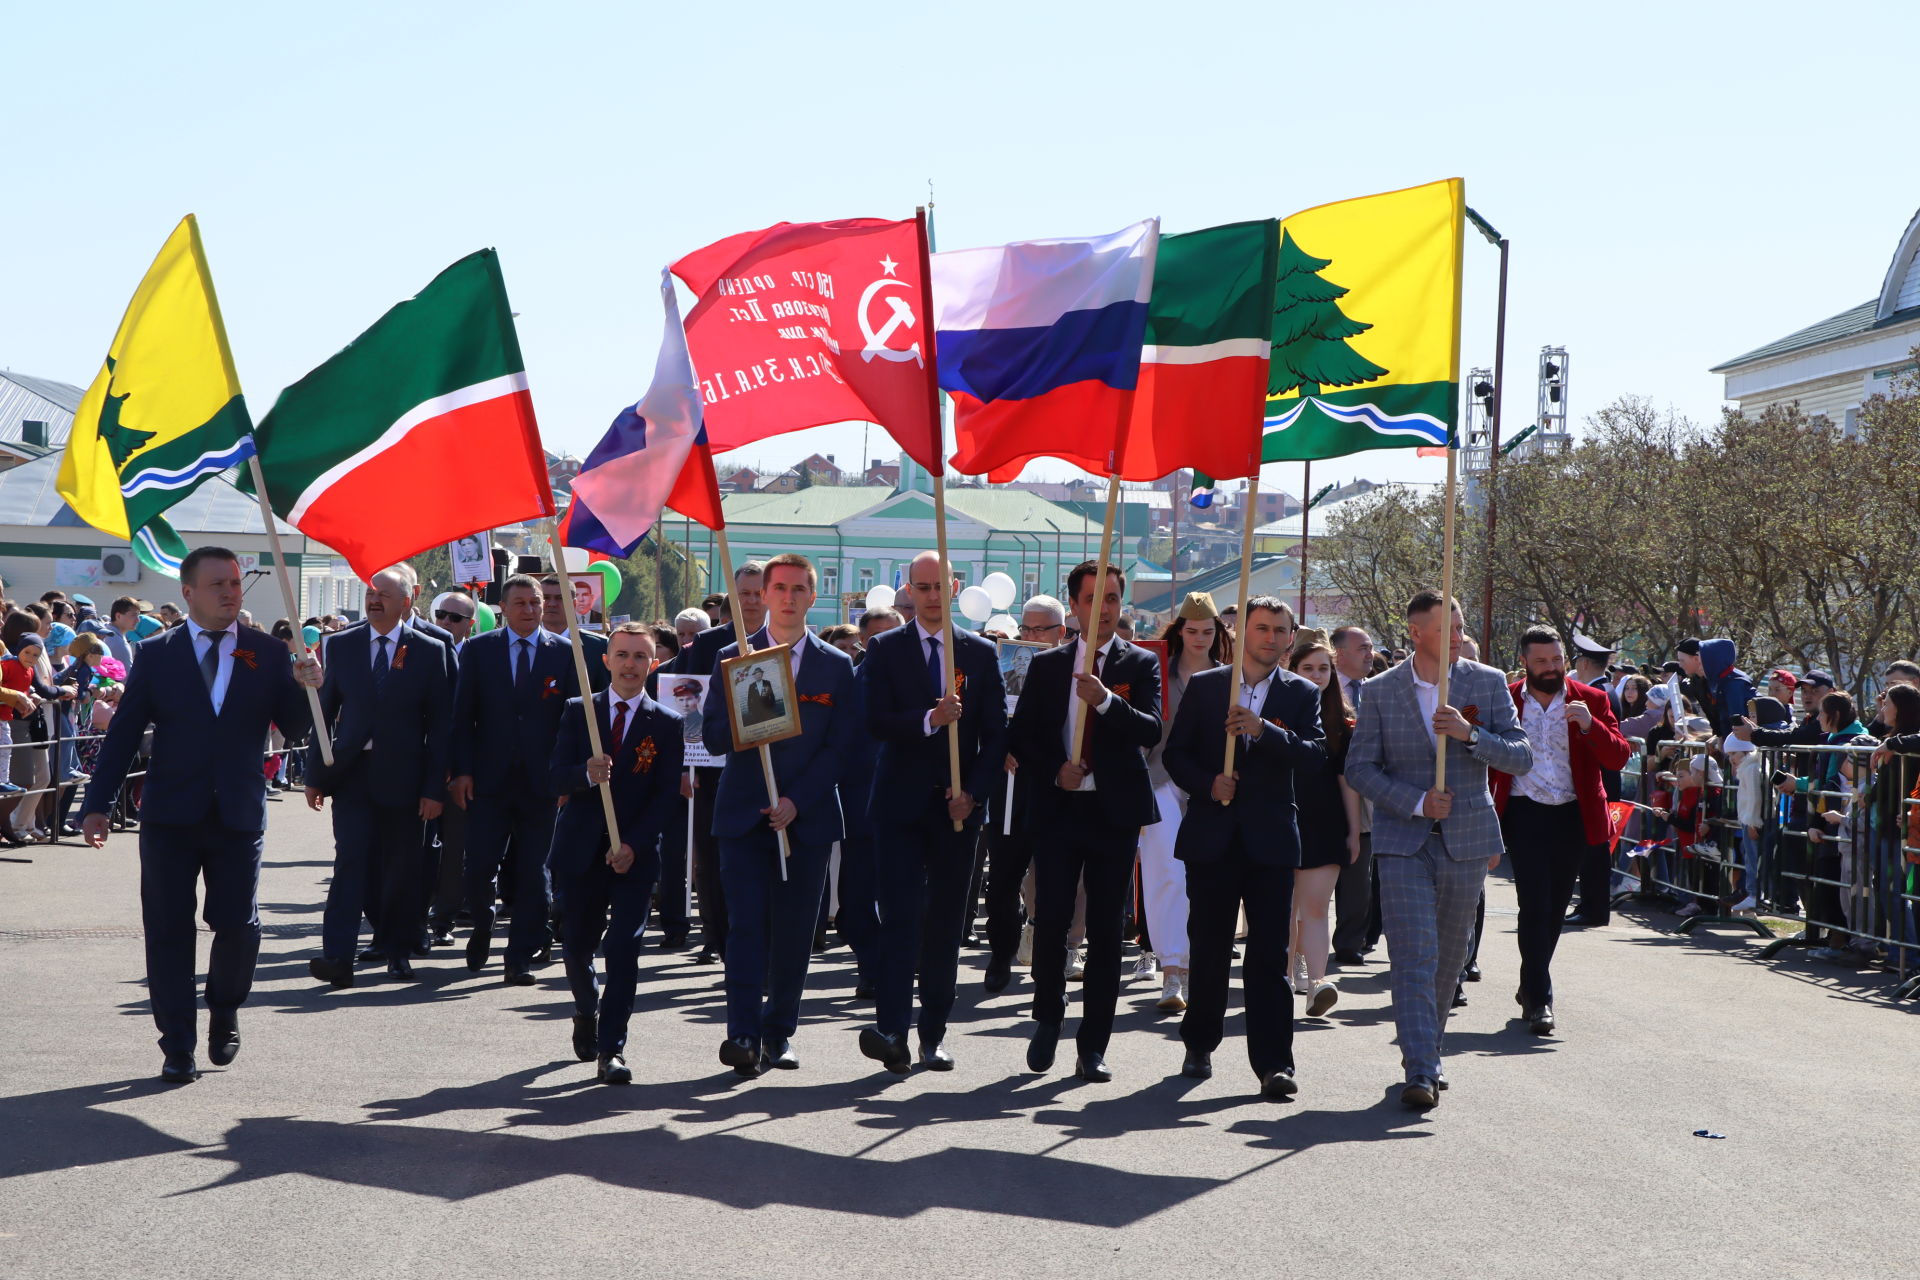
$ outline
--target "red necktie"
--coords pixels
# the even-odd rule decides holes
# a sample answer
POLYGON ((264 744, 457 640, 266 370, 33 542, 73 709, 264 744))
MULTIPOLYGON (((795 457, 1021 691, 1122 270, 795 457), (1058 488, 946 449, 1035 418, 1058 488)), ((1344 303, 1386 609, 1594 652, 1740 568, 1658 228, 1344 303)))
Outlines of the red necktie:
POLYGON ((611 740, 608 746, 608 752, 610 756, 617 753, 623 740, 627 722, 628 712, 628 702, 623 701, 615 703, 616 713, 613 724, 611 740))

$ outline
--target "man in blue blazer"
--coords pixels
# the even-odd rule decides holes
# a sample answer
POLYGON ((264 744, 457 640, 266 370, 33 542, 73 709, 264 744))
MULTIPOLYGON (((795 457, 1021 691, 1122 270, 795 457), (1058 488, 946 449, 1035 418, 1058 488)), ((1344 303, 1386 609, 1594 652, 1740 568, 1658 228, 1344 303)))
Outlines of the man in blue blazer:
MULTIPOLYGON (((728 904, 729 931, 725 955, 729 1037, 720 1050, 721 1061, 750 1076, 767 1067, 794 1069, 800 1064, 789 1042, 795 1030, 833 843, 845 832, 838 782, 861 734, 851 658, 807 632, 805 619, 815 597, 815 568, 804 556, 786 552, 767 561, 763 575, 768 625, 748 641, 753 650, 787 645, 802 733, 770 745, 777 799, 769 799, 758 748, 739 746, 732 733, 727 701, 733 692, 722 678, 710 682, 703 712, 703 739, 710 752, 725 759, 716 794, 713 827, 728 904), (790 849, 783 875, 777 833, 785 831, 790 849)), ((720 651, 715 670, 740 652, 737 643, 720 651)))
POLYGON ((470 639, 463 647, 456 685, 452 730, 450 798, 469 811, 466 854, 466 887, 473 926, 466 949, 467 968, 476 973, 486 964, 494 924, 495 879, 511 852, 511 920, 505 958, 505 981, 512 985, 532 985, 532 957, 548 945, 550 900, 547 861, 557 806, 549 769, 559 722, 567 700, 580 692, 569 642, 541 628, 541 584, 530 575, 514 575, 503 582, 500 605, 503 627, 470 639))
POLYGON ((1189 898, 1189 1004, 1180 1028, 1187 1052, 1182 1074, 1196 1079, 1211 1076, 1211 1055, 1222 1039, 1238 911, 1244 906, 1249 928, 1242 962, 1248 1058, 1264 1095, 1278 1099, 1297 1093, 1292 1046, 1293 1008, 1286 957, 1291 931, 1294 874, 1301 860, 1293 772, 1326 758, 1317 686, 1282 667, 1296 631, 1291 608, 1274 596, 1251 598, 1237 637, 1240 661, 1191 676, 1163 756, 1169 776, 1190 798, 1174 851, 1184 864, 1189 898), (1223 773, 1226 734, 1239 734, 1233 771, 1223 773))
MULTIPOLYGON (((723 880, 719 870, 718 842, 713 832, 716 793, 722 769, 718 767, 695 767, 692 803, 694 863, 691 869, 699 902, 703 946, 696 962, 707 963, 724 956, 729 931, 728 908, 723 880)), ((763 593, 763 563, 749 560, 735 568, 729 608, 740 617, 749 636, 763 627, 766 615, 763 593)), ((692 675, 713 676, 720 651, 735 642, 735 633, 730 620, 700 631, 679 659, 681 670, 692 675)))
POLYGON ((573 1048, 580 1061, 597 1060, 597 1079, 604 1084, 627 1084, 632 1078, 623 1053, 635 997, 641 941, 659 865, 662 837, 677 811, 684 744, 680 717, 648 697, 644 686, 654 655, 653 638, 643 623, 624 623, 614 627, 603 662, 610 674, 610 686, 590 698, 601 736, 602 754, 592 754, 582 698, 568 701, 550 763, 551 790, 567 799, 555 826, 551 859, 554 891, 560 907, 563 960, 574 1001, 573 1048), (611 846, 598 784, 610 780, 621 844, 611 846), (607 970, 604 991, 599 990, 592 956, 603 940, 607 970))
POLYGON ((911 1068, 905 1035, 911 1023, 915 973, 919 976, 921 1061, 932 1070, 950 1070, 955 1063, 943 1043, 955 997, 959 946, 967 921, 974 854, 988 789, 1003 785, 1007 735, 1004 695, 995 646, 975 633, 952 629, 955 688, 945 689, 942 650, 948 631, 943 625, 958 584, 941 578, 939 554, 925 551, 910 564, 908 589, 916 616, 911 623, 874 637, 859 668, 868 731, 881 742, 866 810, 878 847, 876 874, 880 925, 876 1027, 861 1031, 861 1051, 898 1074, 911 1068), (958 733, 961 787, 953 789, 947 736, 958 733))
POLYGON ((237 1010, 249 994, 260 941, 257 894, 266 811, 263 761, 269 727, 277 724, 290 741, 309 733, 312 719, 303 686, 319 687, 320 667, 311 657, 295 664, 284 642, 238 623, 244 580, 235 554, 221 547, 199 547, 184 557, 179 576, 189 615, 186 624, 138 644, 124 691, 100 751, 84 801, 83 836, 96 849, 108 840, 110 812, 146 729, 153 728, 152 750, 140 806, 141 890, 149 997, 165 1060, 160 1078, 174 1084, 197 1080, 194 984, 196 881, 206 879, 204 917, 213 932, 206 984, 210 1059, 224 1067, 239 1051, 237 1010))
POLYGON ((1393 1007, 1405 1078, 1402 1105, 1421 1111, 1435 1106, 1445 1082, 1441 1059, 1443 1036, 1488 870, 1497 865, 1505 847, 1487 776, 1490 768, 1518 777, 1532 769, 1533 754, 1501 671, 1456 656, 1465 632, 1459 605, 1425 589, 1411 599, 1406 612, 1413 652, 1407 660, 1366 682, 1344 776, 1355 791, 1373 803, 1372 845, 1380 884, 1382 920, 1392 959, 1393 1007), (1434 786, 1439 746, 1447 751, 1446 786, 1434 786), (1441 705, 1437 683, 1444 663, 1449 669, 1448 701, 1441 705))
POLYGON ((427 898, 426 866, 422 855, 427 823, 439 817, 445 797, 454 674, 450 646, 421 630, 411 618, 411 570, 399 566, 378 572, 368 581, 365 600, 367 625, 339 632, 325 640, 321 706, 333 740, 334 763, 330 768, 311 747, 306 770, 306 797, 316 811, 332 796, 335 860, 323 921, 322 954, 309 962, 311 975, 336 987, 352 987, 361 913, 365 909, 374 927, 374 946, 384 953, 390 976, 412 978, 410 956, 423 928, 427 898))
POLYGON ((1097 1083, 1112 1080, 1103 1059, 1111 1034, 1120 983, 1125 911, 1141 827, 1159 820, 1144 753, 1161 741, 1161 672, 1156 656, 1116 635, 1126 583, 1119 571, 1106 572, 1104 598, 1095 605, 1096 563, 1088 560, 1069 571, 1068 593, 1081 638, 1033 657, 1008 734, 1011 751, 1029 782, 1035 880, 1035 909, 1032 973, 1035 992, 1028 1066, 1037 1072, 1051 1068, 1066 1006, 1066 942, 1081 884, 1085 886, 1087 943, 1082 1016, 1076 1039, 1076 1075, 1097 1083), (1086 635, 1096 635, 1093 674, 1083 672, 1086 635), (1069 755, 1077 725, 1083 725, 1080 753, 1069 755))
MULTIPOLYGON (((570 644, 566 612, 569 605, 570 590, 557 575, 547 574, 540 579, 542 596, 541 627, 570 644)), ((591 689, 596 692, 608 687, 610 678, 605 658, 609 645, 608 637, 598 632, 582 629, 581 638, 591 689)))

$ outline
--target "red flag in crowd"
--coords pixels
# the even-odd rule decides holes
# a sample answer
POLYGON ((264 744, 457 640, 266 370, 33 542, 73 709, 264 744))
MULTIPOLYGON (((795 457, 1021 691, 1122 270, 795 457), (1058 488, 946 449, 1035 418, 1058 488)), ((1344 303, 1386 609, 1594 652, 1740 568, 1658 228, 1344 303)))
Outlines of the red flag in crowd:
POLYGON ((704 405, 706 431, 713 450, 720 453, 775 435, 833 422, 870 421, 885 429, 915 461, 935 472, 941 469, 940 425, 931 384, 934 369, 922 229, 916 220, 854 219, 815 223, 785 223, 733 236, 689 254, 671 269, 698 297, 686 320, 687 338, 704 405))

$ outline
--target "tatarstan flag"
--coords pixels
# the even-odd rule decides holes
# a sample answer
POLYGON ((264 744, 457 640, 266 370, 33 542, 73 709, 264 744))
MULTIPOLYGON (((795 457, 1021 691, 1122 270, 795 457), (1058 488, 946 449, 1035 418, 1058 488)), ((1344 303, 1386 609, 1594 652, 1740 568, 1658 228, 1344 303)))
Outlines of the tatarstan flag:
MULTIPOLYGON (((1126 480, 1147 481, 1188 466, 1218 478, 1248 477, 1258 471, 1261 423, 1269 379, 1270 339, 1279 243, 1277 220, 1267 219, 1160 237, 1150 296, 1138 380, 1115 460, 1115 474, 1126 480)), ((1087 469, 1106 474, 1105 441, 1097 441, 1099 455, 1071 459, 1087 469)), ((1036 452, 993 471, 990 480, 1012 480, 1036 452)))
POLYGON ((254 432, 261 467, 275 510, 303 533, 337 550, 363 579, 414 554, 469 533, 555 514, 552 493, 518 342, 496 253, 490 249, 474 253, 444 270, 415 297, 394 307, 337 355, 285 390, 254 432))

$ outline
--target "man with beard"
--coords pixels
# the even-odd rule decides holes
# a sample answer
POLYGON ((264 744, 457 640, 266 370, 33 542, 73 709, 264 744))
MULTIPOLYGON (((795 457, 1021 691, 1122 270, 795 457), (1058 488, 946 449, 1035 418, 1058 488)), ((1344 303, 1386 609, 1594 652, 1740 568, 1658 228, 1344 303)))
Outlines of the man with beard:
POLYGON ((1592 848, 1608 840, 1607 799, 1602 771, 1622 769, 1629 753, 1605 691, 1568 678, 1561 640, 1551 629, 1535 626, 1523 633, 1518 650, 1526 676, 1509 686, 1519 720, 1532 747, 1532 769, 1519 778, 1494 770, 1490 780, 1512 869, 1519 908, 1520 985, 1516 998, 1534 1035, 1548 1035, 1555 1030, 1550 964, 1580 867, 1592 848))

